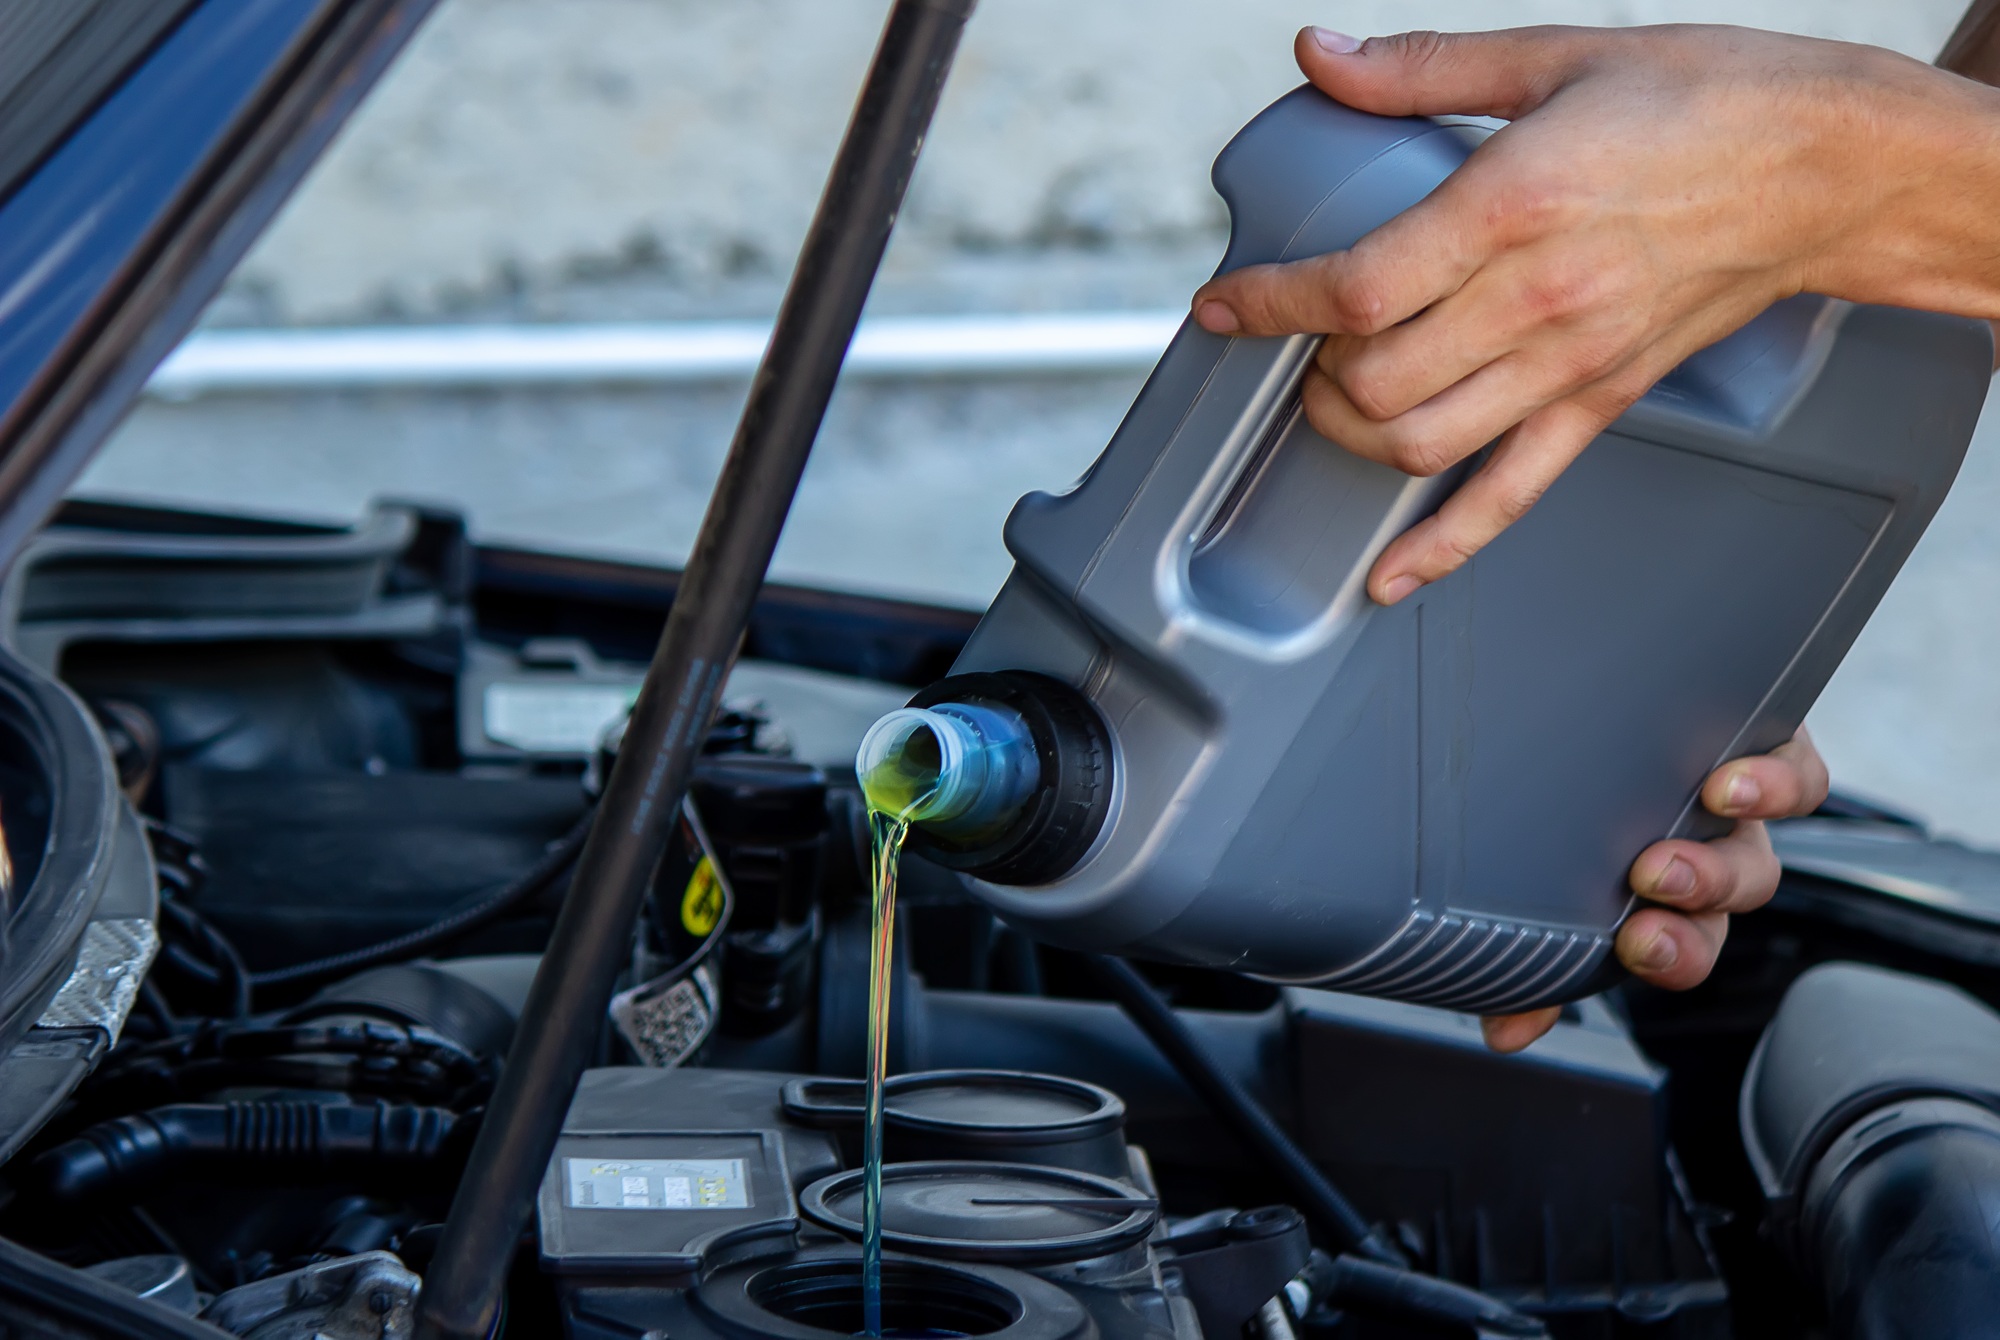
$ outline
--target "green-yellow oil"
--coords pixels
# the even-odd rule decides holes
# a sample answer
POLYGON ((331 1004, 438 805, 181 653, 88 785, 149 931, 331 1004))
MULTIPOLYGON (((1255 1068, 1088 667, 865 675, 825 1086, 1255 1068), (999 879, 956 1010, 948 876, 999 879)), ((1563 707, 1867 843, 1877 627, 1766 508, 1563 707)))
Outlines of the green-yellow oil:
POLYGON ((883 1333, 881 1294, 882 1244, 881 1185, 883 1154, 883 1087, 886 1076, 896 887, 900 856, 912 816, 931 794, 937 778, 936 768, 914 768, 900 752, 859 779, 869 807, 872 882, 866 1091, 863 1151, 863 1225, 862 1258, 863 1334, 880 1338, 883 1333))
POLYGON ((863 1216, 862 1267, 864 1334, 879 1338, 882 1334, 881 1293, 882 1245, 881 1196, 883 1153, 882 1111, 886 1071, 896 884, 900 853, 909 828, 908 820, 884 811, 871 809, 869 816, 872 863, 871 929, 866 1091, 863 1154, 863 1216))

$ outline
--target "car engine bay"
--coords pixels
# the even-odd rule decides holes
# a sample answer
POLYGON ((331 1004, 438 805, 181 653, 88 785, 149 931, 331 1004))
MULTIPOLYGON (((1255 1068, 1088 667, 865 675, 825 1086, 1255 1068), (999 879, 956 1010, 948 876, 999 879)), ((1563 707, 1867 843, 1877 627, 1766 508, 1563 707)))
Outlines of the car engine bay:
MULTIPOLYGON (((475 546, 451 513, 387 504, 350 530, 77 502, 23 555, 5 592, 4 818, 11 878, 0 1084, 0 1233, 95 1280, 245 1336, 409 1334, 414 1301, 676 576, 670 572, 475 546)), ((1571 1007, 1549 1038, 1515 1057, 1488 1052, 1472 1017, 1195 969, 1124 970, 1027 940, 920 857, 907 864, 890 1049, 885 1296, 929 1334, 1034 1336, 1812 1335, 1845 1289, 1898 1268, 1881 1222, 1923 1182, 1993 1165, 2000 1020, 1992 1013, 2000 860, 1927 838, 1905 820, 1840 801, 1779 839, 1792 873, 1773 908, 1741 922, 1711 983, 1679 996, 1631 985, 1571 1007), (1244 1107, 1268 1113, 1312 1170, 1302 1177, 1242 1125, 1244 1107), (1365 1220, 1374 1256, 1331 1228, 1312 1179, 1365 1220), (1930 1047, 1867 1043, 1904 1020, 1930 1047)), ((851 756, 869 722, 949 664, 973 617, 953 610, 769 587, 729 690, 510 1275, 504 1325, 511 1334, 796 1336, 859 1329, 854 1244, 867 947, 866 843, 851 756)))
MULTIPOLYGON (((1707 981, 1673 994, 1609 973, 1524 1052, 1489 1050, 1478 1019, 1414 999, 1506 1010, 1577 995, 1483 995, 1544 954, 1608 965, 1627 858, 1612 840, 1600 924, 1437 916, 1360 957, 1287 956, 1340 912, 1323 854, 1349 857, 1386 787, 1365 767, 1348 792, 1311 791, 1261 830, 1217 810, 1266 794, 1238 782, 1129 825, 1133 849, 1180 825, 1212 852, 1297 836, 1295 882, 1225 887, 1188 939, 1258 919, 1272 956, 1202 940, 1146 964, 1032 939, 1044 879, 1022 877, 1005 920, 963 871, 1068 871, 1149 767, 1096 720, 1035 755, 1045 807, 1008 813, 1064 860, 1012 867, 1011 827, 907 853, 880 1050, 871 1045, 871 820, 854 769, 863 734, 961 665, 982 617, 967 610, 764 582, 930 124, 971 0, 896 0, 683 572, 478 543, 456 510, 383 500, 351 527, 60 498, 431 5, 425 0, 179 1, 30 15, 8 74, 6 420, 0 454, 0 1338, 790 1340, 869 1333, 901 1340, 1329 1340, 1895 1337, 1994 1334, 2000 1282, 2000 856, 1931 835, 1914 819, 1840 796, 1771 832, 1786 875, 1769 907, 1739 919, 1707 981), (1310 983, 1376 984, 1416 961, 1427 993, 1379 1000, 1310 983), (879 1316, 866 1291, 865 1206, 880 1208, 879 1316), (864 1138, 864 1073, 887 1057, 882 1123, 864 1138), (1277 981, 1232 970, 1253 962, 1366 970, 1277 981)), ((1337 461, 1331 441, 1282 458, 1311 341, 1262 371, 1200 334, 1177 338, 1191 395, 1234 366, 1207 428, 1104 457, 1085 479, 1148 481, 1171 444, 1189 476, 1149 505, 1178 543, 1207 546, 1210 593, 1276 607, 1331 529, 1347 489, 1264 491, 1307 521, 1254 565, 1228 533, 1182 525, 1229 441, 1247 500, 1273 461, 1337 461)), ((1844 567, 1789 539, 1769 546, 1824 587, 1773 673, 1790 673, 1844 594, 1850 639, 1949 484, 1988 383, 1985 324, 1858 316, 1846 338, 1897 351, 1885 368, 1936 457, 1903 494, 1843 474, 1847 503, 1821 509, 1858 557, 1844 567), (1954 409, 1897 368, 1950 374, 1954 409)), ((1847 316, 1813 298, 1663 389, 1666 420, 1714 410, 1690 449, 1750 450, 1748 498, 1799 514, 1744 432, 1781 422, 1847 316)), ((1108 527, 1131 510, 1112 491, 995 605, 1034 613, 1054 570, 1096 571, 1108 527)), ((1488 781, 1510 804, 1493 848, 1576 854, 1510 764, 1488 781)), ((1351 178, 1305 183, 1291 160, 1267 162, 1274 249, 1351 178)), ((1900 435, 1846 412, 1880 396, 1820 406, 1845 471, 1900 435)), ((1396 165, 1365 147, 1383 136, 1471 148, 1468 126, 1355 126, 1353 179, 1396 165)), ((1674 667, 1593 615, 1578 625, 1655 678, 1597 676, 1641 702, 1674 667)), ((1035 616, 1021 627, 1080 653, 1067 693, 1103 677, 1080 612, 1073 639, 1035 616)), ((1404 854, 1467 865, 1459 809, 1404 854)), ((1317 691, 1251 677, 1241 700, 1310 707, 1317 691)), ((1113 710, 1140 719, 1157 667, 1143 663, 1113 710)), ((1121 579, 1143 595, 1163 548, 1134 547, 1121 579)), ((1424 487, 1396 477, 1383 518, 1411 520, 1424 487)), ((1470 746, 1440 754, 1437 791, 1461 790, 1470 746)), ((1186 420, 1164 399, 1137 416, 1162 432, 1186 420)), ((1324 625, 1338 583, 1293 610, 1324 625)), ((1264 741, 1287 758, 1304 731, 1277 723, 1264 741)), ((1607 717, 1569 735, 1617 748, 1607 717)), ((1470 702, 1471 652, 1445 703, 1470 702)), ((1146 940, 1077 940, 1136 956, 1146 940)))

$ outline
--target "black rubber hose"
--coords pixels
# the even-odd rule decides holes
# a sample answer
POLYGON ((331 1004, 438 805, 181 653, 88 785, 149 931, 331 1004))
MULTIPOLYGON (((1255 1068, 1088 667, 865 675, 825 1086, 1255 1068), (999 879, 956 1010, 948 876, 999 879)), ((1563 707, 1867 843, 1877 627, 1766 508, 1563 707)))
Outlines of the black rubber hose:
POLYGON ((1865 1112, 1833 1140, 1800 1180, 1805 1189, 1799 1216, 1806 1274, 1823 1294, 1830 1334, 1840 1340, 1884 1340, 1912 1336, 1988 1336, 2000 1326, 2000 1244, 1994 1231, 2000 1196, 2000 1117, 1980 1102, 1951 1098, 1913 1098, 1865 1112))
POLYGON ((1085 960, 1124 1011, 1250 1152, 1279 1176, 1299 1209, 1340 1247, 1392 1267, 1407 1267, 1407 1258, 1385 1235, 1370 1225, 1258 1102, 1229 1076, 1170 1007, 1132 965, 1111 956, 1086 955, 1085 960))
POLYGON ((884 251, 973 0, 895 0, 831 172, 598 807, 597 816, 520 1018, 517 1033, 447 1221, 418 1307, 418 1340, 486 1340, 496 1326, 507 1275, 580 1074, 595 1052, 616 975, 629 957, 632 932, 653 870, 663 853, 884 251))
POLYGON ((1344 1255, 1330 1260, 1316 1258, 1306 1271, 1308 1286, 1331 1303, 1361 1304, 1401 1315, 1466 1326, 1482 1337, 1520 1337, 1525 1340, 1547 1337, 1547 1327, 1538 1319, 1516 1310, 1472 1288, 1374 1261, 1344 1255))
POLYGON ((376 1093, 392 1087, 458 1095, 480 1091, 491 1078, 488 1063, 427 1028, 371 1021, 257 1027, 205 1025, 165 1039, 119 1048, 78 1090, 78 1102, 99 1110, 122 1111, 176 1101, 200 1093, 204 1084, 221 1085, 261 1076, 296 1087, 365 1086, 376 1093), (353 1057, 359 1069, 319 1075, 318 1057, 353 1057))
POLYGON ((546 891, 574 863, 589 833, 594 814, 588 811, 528 869, 473 904, 428 925, 384 941, 318 959, 251 974, 248 983, 255 990, 312 983, 349 975, 367 968, 403 961, 422 955, 504 917, 546 891))
POLYGON ((250 1012, 253 988, 251 975, 231 942, 216 928, 191 907, 171 897, 162 897, 159 906, 164 927, 192 941, 205 957, 198 956, 173 940, 167 940, 162 952, 179 971, 199 981, 222 988, 229 1002, 229 1018, 244 1019, 250 1012))
POLYGON ((110 1194, 131 1195, 171 1179, 284 1181, 290 1179, 316 1181, 366 1170, 399 1168, 439 1170, 461 1116, 447 1109, 406 1105, 270 1101, 167 1106, 101 1123, 36 1157, 20 1190, 50 1206, 65 1206, 110 1194))

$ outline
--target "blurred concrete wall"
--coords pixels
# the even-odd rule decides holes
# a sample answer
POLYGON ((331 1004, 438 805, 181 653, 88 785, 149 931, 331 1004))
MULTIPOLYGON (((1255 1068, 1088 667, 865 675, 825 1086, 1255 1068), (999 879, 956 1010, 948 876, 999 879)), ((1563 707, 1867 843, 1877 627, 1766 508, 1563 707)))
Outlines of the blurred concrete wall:
MULTIPOLYGON (((638 278, 688 290, 664 303, 743 303, 730 282, 781 277, 798 243, 887 4, 880 0, 448 0, 242 273, 243 314, 293 322, 458 312, 523 302, 562 308, 560 290, 638 278)), ((1314 21, 1363 35, 1415 27, 1463 29, 1547 22, 1618 24, 1695 20, 1746 23, 1888 45, 1929 59, 1948 32, 1964 0, 1289 0, 983 0, 970 28, 898 234, 898 269, 935 270, 948 259, 1083 248, 1175 249, 1213 237, 1223 218, 1206 180, 1213 153, 1256 110, 1299 80, 1289 55, 1293 32, 1314 21)))
MULTIPOLYGON (((448 0, 250 260, 211 318, 225 324, 766 315, 773 309, 882 16, 886 0, 448 0)), ((982 0, 873 304, 878 312, 1179 306, 1219 255, 1221 214, 1205 178, 1214 151, 1256 109, 1296 82, 1289 40, 1308 21, 1363 34, 1410 27, 1471 28, 1542 22, 1733 21, 1884 44, 1928 59, 1954 23, 1963 0, 1404 0, 982 0)), ((83 484, 86 491, 346 517, 382 492, 458 501, 483 535, 673 561, 686 552, 742 397, 740 384, 677 389, 228 397, 142 407, 83 484)), ((872 383, 839 394, 777 561, 781 577, 981 604, 1007 571, 998 525, 1017 494, 1072 479, 1115 427, 1139 379, 1126 376, 975 383, 872 383)), ((1903 803, 1955 831, 2000 842, 2000 426, 1989 426, 1945 512, 1814 717, 1842 784, 1903 803)))

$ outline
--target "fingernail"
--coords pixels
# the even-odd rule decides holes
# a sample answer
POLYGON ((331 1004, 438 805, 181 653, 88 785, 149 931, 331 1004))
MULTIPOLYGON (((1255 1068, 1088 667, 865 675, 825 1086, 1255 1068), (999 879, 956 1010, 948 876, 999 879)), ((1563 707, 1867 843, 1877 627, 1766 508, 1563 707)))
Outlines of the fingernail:
POLYGON ((1420 588, 1424 583, 1416 576, 1405 574, 1392 579, 1383 586, 1380 603, 1386 606, 1396 604, 1420 588))
POLYGON ((1756 779, 1745 772, 1740 772, 1730 778, 1724 789, 1724 805, 1730 813, 1740 812, 1753 806, 1761 799, 1762 789, 1756 779))
POLYGON ((1637 951, 1635 967, 1654 972, 1663 972, 1672 968, 1678 959, 1679 953, 1678 945, 1670 935, 1662 933, 1656 935, 1637 951))
POLYGON ((1311 36, 1314 43, 1329 54, 1342 55, 1352 54, 1360 50, 1363 44, 1361 40, 1340 32, 1322 27, 1315 26, 1310 29, 1311 36))
POLYGON ((1240 330, 1240 322, 1234 311, 1225 303, 1215 300, 1207 300, 1198 305, 1195 312, 1195 318, 1202 327, 1212 333, 1233 334, 1240 330))
POLYGON ((1673 858, 1650 882, 1650 887, 1643 891, 1656 896, 1681 897, 1693 893, 1696 882, 1696 875, 1692 866, 1684 860, 1673 858))

